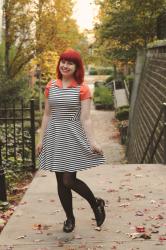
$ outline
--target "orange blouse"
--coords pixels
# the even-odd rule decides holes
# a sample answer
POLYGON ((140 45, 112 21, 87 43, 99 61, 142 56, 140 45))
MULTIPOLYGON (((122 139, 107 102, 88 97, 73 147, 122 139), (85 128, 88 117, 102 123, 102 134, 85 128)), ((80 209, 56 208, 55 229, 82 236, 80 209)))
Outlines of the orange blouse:
MULTIPOLYGON (((86 84, 84 83, 80 85, 80 99, 81 101, 89 98, 91 99, 92 98, 92 94, 91 94, 89 86, 86 84)), ((46 85, 44 92, 44 94, 47 98, 49 94, 49 90, 51 86, 52 82, 52 80, 50 80, 46 85)), ((73 80, 68 84, 67 88, 76 87, 78 86, 77 82, 73 80)), ((62 80, 61 79, 57 79, 55 83, 55 85, 59 87, 60 88, 62 88, 63 87, 62 82, 62 80)))

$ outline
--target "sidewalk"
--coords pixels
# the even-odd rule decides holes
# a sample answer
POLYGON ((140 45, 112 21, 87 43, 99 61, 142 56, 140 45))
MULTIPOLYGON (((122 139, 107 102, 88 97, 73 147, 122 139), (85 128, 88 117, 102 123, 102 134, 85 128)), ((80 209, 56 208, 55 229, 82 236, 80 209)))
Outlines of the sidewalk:
POLYGON ((87 202, 73 192, 74 199, 74 211, 76 218, 76 227, 74 232, 67 234, 61 231, 65 217, 60 204, 56 189, 56 179, 53 173, 45 172, 38 172, 29 187, 22 200, 2 232, 0 238, 0 250, 48 250, 63 249, 68 250, 83 249, 96 250, 100 249, 129 250, 166 250, 166 166, 162 165, 133 165, 104 165, 78 173, 78 176, 87 183, 97 196, 103 197, 106 201, 107 206, 106 209, 107 216, 101 231, 95 230, 95 222, 93 219, 93 214, 87 202), (136 232, 135 226, 142 226, 151 233, 151 239, 141 239, 143 238, 132 239, 129 235, 136 232))

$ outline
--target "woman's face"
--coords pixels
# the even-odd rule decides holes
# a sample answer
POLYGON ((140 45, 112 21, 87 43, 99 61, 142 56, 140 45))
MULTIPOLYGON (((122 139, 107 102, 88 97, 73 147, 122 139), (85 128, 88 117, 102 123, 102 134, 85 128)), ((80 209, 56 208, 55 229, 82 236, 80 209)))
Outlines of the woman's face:
POLYGON ((73 75, 76 70, 76 64, 73 63, 73 62, 63 59, 60 61, 59 67, 60 73, 63 74, 61 75, 65 77, 69 77, 73 76, 73 75))

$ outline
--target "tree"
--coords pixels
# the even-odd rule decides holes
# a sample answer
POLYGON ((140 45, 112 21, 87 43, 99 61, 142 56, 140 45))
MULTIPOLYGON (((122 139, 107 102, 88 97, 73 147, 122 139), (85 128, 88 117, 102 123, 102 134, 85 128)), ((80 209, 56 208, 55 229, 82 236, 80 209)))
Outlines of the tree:
POLYGON ((122 0, 118 1, 114 0, 96 1, 100 6, 100 11, 98 17, 99 21, 95 28, 96 40, 96 47, 101 47, 105 55, 113 60, 127 61, 132 60, 134 61, 136 56, 136 50, 139 48, 146 48, 147 44, 152 41, 156 38, 156 20, 158 16, 163 10, 166 6, 165 0, 148 0, 144 1, 130 0, 122 0))
POLYGON ((34 45, 34 38, 31 33, 30 27, 33 20, 32 16, 28 15, 28 9, 27 7, 30 1, 24 0, 18 0, 20 1, 12 0, 6 0, 4 4, 4 11, 5 29, 4 33, 5 49, 5 72, 7 78, 12 78, 16 76, 17 72, 19 72, 34 55, 35 46, 34 45))
POLYGON ((71 47, 75 45, 79 40, 79 35, 78 28, 76 24, 75 20, 72 19, 72 0, 60 0, 62 1, 54 0, 40 0, 36 1, 28 0, 6 0, 4 6, 4 16, 5 26, 4 35, 5 51, 4 55, 5 67, 5 73, 7 78, 12 79, 16 77, 25 67, 30 60, 35 57, 40 57, 44 53, 48 51, 54 51, 59 54, 67 47, 71 47))

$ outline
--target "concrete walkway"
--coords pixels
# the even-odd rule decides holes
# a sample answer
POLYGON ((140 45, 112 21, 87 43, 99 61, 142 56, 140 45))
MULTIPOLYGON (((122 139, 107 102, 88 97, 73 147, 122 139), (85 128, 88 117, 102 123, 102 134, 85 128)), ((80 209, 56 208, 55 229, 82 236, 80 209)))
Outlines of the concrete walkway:
POLYGON ((92 116, 94 132, 97 140, 101 145, 107 160, 106 164, 78 173, 78 177, 85 181, 97 197, 103 197, 106 201, 106 211, 107 217, 101 231, 97 231, 93 214, 88 203, 73 191, 73 200, 74 212, 76 219, 76 227, 73 233, 67 234, 62 231, 63 223, 65 216, 58 198, 56 184, 56 179, 53 173, 45 172, 38 172, 29 187, 23 198, 0 235, 0 250, 54 250, 58 249, 71 250, 78 250, 76 249, 89 250, 107 249, 114 250, 166 250, 166 191, 166 166, 162 165, 123 165, 117 164, 124 161, 124 147, 120 145, 117 130, 114 124, 114 112, 106 111, 95 111, 92 107, 92 116), (133 239, 129 236, 137 237, 142 235, 135 234, 136 230, 135 226, 143 226, 142 230, 151 232, 151 239, 147 239, 139 238, 133 239))
POLYGON ((166 170, 166 166, 162 165, 150 165, 105 165, 81 172, 77 175, 88 184, 97 196, 103 197, 106 201, 106 209, 107 217, 101 231, 95 230, 95 222, 93 219, 93 214, 87 202, 73 192, 74 211, 76 219, 76 227, 74 232, 67 234, 62 232, 62 228, 65 217, 59 201, 56 189, 56 181, 53 173, 42 172, 38 172, 29 187, 20 204, 17 208, 2 232, 0 239, 0 250, 14 249, 15 250, 48 250, 63 249, 67 250, 82 249, 90 249, 139 250, 166 250, 166 170), (136 226, 143 226, 146 232, 151 233, 151 239, 147 239, 139 238, 133 239, 129 236, 136 237, 136 226))

